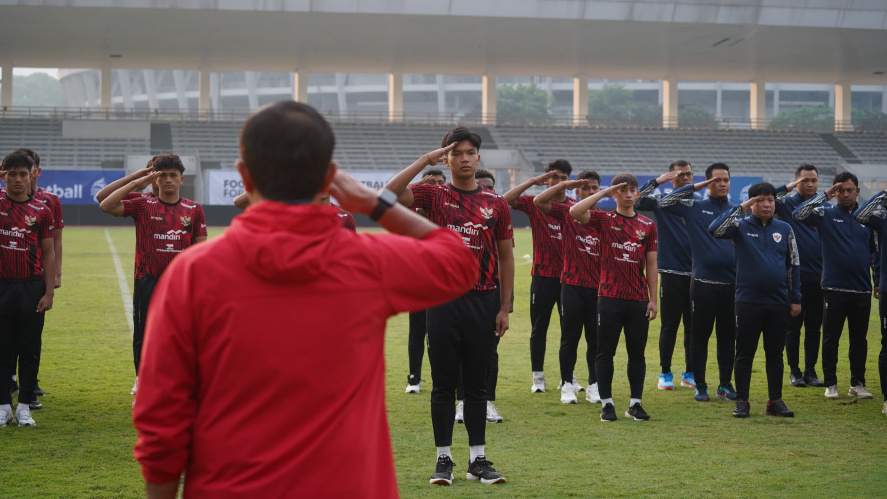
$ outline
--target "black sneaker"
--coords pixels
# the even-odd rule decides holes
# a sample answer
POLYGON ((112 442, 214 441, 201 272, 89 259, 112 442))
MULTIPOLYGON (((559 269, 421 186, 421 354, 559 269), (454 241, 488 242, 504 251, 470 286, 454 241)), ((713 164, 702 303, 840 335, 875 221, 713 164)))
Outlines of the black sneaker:
POLYGON ((799 373, 792 373, 790 376, 790 384, 795 387, 807 387, 806 377, 799 373))
POLYGON ((44 391, 42 389, 39 385, 39 381, 36 385, 35 383, 34 395, 37 396, 41 397, 45 395, 44 391))
POLYGON ((614 406, 609 402, 602 407, 601 411, 600 420, 603 422, 612 422, 617 420, 617 418, 614 406))
POLYGON ((734 388, 733 388, 732 384, 728 383, 725 385, 719 385, 717 392, 717 396, 722 400, 737 400, 737 395, 734 388))
POLYGON ((642 407, 640 403, 639 403, 632 406, 625 412, 625 416, 631 418, 635 421, 646 421, 650 420, 650 417, 642 407))
POLYGON ((748 401, 738 400, 736 402, 736 406, 732 413, 733 416, 739 418, 748 418, 750 414, 750 405, 748 401))
POLYGON ((431 484, 445 486, 451 485, 453 480, 453 472, 454 464, 450 456, 440 456, 437 461, 435 471, 428 482, 431 484))
POLYGON ((506 479, 498 472, 494 469, 491 462, 486 460, 485 456, 478 456, 473 462, 469 464, 466 476, 467 480, 478 480, 484 484, 501 484, 506 482, 506 479))
POLYGON ((783 417, 794 417, 794 413, 787 406, 782 399, 778 400, 774 400, 768 401, 766 412, 767 415, 783 417))
POLYGON ((32 402, 29 403, 29 408, 32 410, 38 410, 43 408, 43 406, 41 402, 35 398, 32 402))
POLYGON ((819 379, 815 371, 811 371, 804 374, 803 378, 807 386, 817 387, 821 387, 825 386, 824 382, 819 379))

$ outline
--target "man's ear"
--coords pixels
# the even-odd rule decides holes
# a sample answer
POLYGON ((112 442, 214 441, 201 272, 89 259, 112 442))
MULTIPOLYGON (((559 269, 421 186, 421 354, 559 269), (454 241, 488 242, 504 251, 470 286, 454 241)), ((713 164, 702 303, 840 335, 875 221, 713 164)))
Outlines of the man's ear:
POLYGON ((319 192, 328 192, 331 184, 335 176, 338 171, 338 166, 335 161, 331 161, 328 167, 328 170, 325 176, 323 184, 319 192))
POLYGON ((254 192, 255 188, 253 181, 252 181, 250 173, 243 160, 237 160, 236 167, 242 179, 243 184, 245 192, 250 193, 254 192))

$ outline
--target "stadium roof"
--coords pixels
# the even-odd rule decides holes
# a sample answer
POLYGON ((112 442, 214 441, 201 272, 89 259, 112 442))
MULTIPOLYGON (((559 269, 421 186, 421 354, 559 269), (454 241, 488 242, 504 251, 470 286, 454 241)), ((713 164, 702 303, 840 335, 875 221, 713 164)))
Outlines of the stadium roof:
POLYGON ((0 0, 0 63, 26 67, 60 67, 179 68, 217 70, 270 70, 315 72, 472 74, 589 76, 594 78, 801 82, 845 81, 860 84, 887 84, 887 2, 879 0, 684 0, 673 1, 577 0, 285 0, 264 2, 221 0, 0 0))

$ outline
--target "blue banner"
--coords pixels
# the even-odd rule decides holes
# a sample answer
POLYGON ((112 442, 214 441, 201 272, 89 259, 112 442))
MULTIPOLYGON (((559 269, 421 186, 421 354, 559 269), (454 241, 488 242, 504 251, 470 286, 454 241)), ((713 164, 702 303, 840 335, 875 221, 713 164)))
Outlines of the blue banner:
POLYGON ((58 196, 63 204, 96 204, 95 195, 108 184, 125 176, 123 170, 57 170, 43 169, 37 183, 40 187, 58 196))
MULTIPOLYGON (((748 199, 748 190, 750 186, 764 181, 762 177, 746 176, 732 176, 730 184, 730 200, 736 203, 740 203, 748 199)), ((607 198, 598 203, 598 208, 606 210, 615 209, 615 204, 612 198, 607 198)), ((637 177, 640 188, 657 176, 641 175, 637 177)), ((666 194, 672 192, 672 187, 670 183, 666 183, 657 188, 657 193, 666 194)), ((602 188, 610 185, 613 175, 604 175, 602 178, 602 188)), ((708 189, 704 189, 698 193, 704 198, 708 196, 708 189)), ((694 183, 703 181, 705 177, 699 176, 694 179, 694 183)))

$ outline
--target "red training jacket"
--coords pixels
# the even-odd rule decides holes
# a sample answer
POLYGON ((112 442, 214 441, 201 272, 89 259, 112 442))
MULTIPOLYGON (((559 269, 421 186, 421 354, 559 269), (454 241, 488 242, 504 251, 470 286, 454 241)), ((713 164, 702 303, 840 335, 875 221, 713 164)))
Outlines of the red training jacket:
POLYGON ((397 490, 384 399, 384 334, 387 318, 400 312, 422 310, 456 298, 471 289, 478 277, 477 263, 458 235, 443 228, 420 240, 394 235, 357 234, 342 227, 335 206, 289 205, 267 201, 248 208, 221 237, 188 249, 176 258, 158 282, 150 307, 133 418, 138 435, 134 454, 148 483, 172 482, 185 472, 185 497, 397 497, 397 490))

